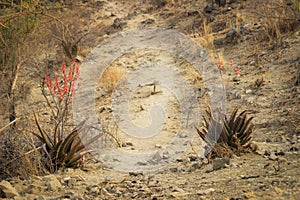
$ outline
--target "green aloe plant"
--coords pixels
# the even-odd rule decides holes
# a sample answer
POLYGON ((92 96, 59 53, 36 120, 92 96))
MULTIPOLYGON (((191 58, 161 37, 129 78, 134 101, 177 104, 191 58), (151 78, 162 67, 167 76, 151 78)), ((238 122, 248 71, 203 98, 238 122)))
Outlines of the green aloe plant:
POLYGON ((214 117, 214 115, 210 106, 207 106, 206 113, 203 117, 204 121, 204 127, 201 129, 196 128, 198 135, 206 142, 207 148, 211 150, 207 155, 208 158, 215 157, 222 157, 227 156, 233 153, 239 155, 241 151, 246 149, 250 147, 250 141, 252 137, 251 135, 254 127, 252 121, 254 117, 253 116, 248 118, 248 114, 252 112, 246 110, 238 114, 238 108, 235 108, 229 118, 226 115, 219 112, 218 118, 214 117))

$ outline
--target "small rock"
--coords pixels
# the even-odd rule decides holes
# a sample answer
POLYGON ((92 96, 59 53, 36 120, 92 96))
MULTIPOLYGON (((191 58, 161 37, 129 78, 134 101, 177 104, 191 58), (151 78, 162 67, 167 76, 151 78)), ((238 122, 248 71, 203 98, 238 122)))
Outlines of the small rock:
POLYGON ((278 159, 278 158, 275 154, 271 154, 268 158, 273 161, 279 160, 278 159))
POLYGON ((144 166, 148 165, 147 164, 147 162, 145 161, 139 161, 138 160, 137 165, 144 166))
POLYGON ((271 138, 267 137, 266 140, 267 143, 271 143, 272 142, 271 138))
POLYGON ((212 6, 208 6, 208 5, 204 8, 204 12, 209 13, 211 13, 213 10, 212 6))
POLYGON ((155 148, 162 148, 162 146, 158 144, 155 144, 155 148))
POLYGON ((116 18, 114 21, 113 26, 114 29, 122 29, 126 24, 126 22, 122 22, 120 18, 116 18))
POLYGON ((244 92, 247 94, 251 94, 253 92, 251 91, 253 90, 249 89, 244 92))
POLYGON ((178 170, 175 166, 174 168, 170 168, 170 171, 174 173, 178 171, 178 170))
POLYGON ((154 161, 160 161, 162 158, 160 154, 158 153, 160 152, 156 152, 152 158, 154 161))
POLYGON ((168 151, 164 151, 163 154, 162 158, 165 159, 169 159, 170 157, 169 152, 168 151))
POLYGON ((132 176, 142 176, 143 174, 143 172, 129 172, 129 175, 132 176))
POLYGON ((284 156, 285 154, 283 150, 279 150, 281 151, 275 152, 275 156, 284 156))
POLYGON ((95 7, 102 7, 104 5, 104 1, 97 1, 94 3, 95 7))
POLYGON ((234 77, 233 77, 232 81, 235 82, 239 82, 241 80, 236 76, 234 77))
POLYGON ((218 170, 223 168, 230 164, 230 159, 226 157, 224 158, 220 158, 214 159, 212 165, 213 163, 213 170, 218 170))
POLYGON ((193 163, 195 164, 192 164, 191 168, 194 169, 200 169, 201 168, 201 164, 197 163, 193 163))
POLYGON ((189 159, 191 162, 195 161, 199 158, 196 156, 190 156, 189 159))
POLYGON ((227 41, 231 41, 236 37, 237 33, 236 29, 233 28, 229 30, 226 34, 226 39, 227 41))
POLYGON ((209 195, 213 193, 214 191, 215 193, 215 189, 213 188, 209 188, 204 190, 200 190, 196 193, 199 195, 209 195))
POLYGON ((143 21, 142 20, 141 24, 151 24, 155 21, 152 19, 147 19, 143 21))
MULTIPOLYGON (((0 190, 3 192, 4 196, 4 197, 9 198, 13 198, 17 196, 19 196, 19 194, 15 188, 7 181, 4 180, 0 182, 0 190)), ((1 195, 1 191, 0 193, 1 195)))
POLYGON ((43 177, 43 181, 46 181, 47 183, 47 190, 50 191, 58 191, 59 187, 60 189, 62 185, 61 184, 56 177, 57 176, 52 175, 48 175, 48 176, 43 177))
POLYGON ((183 133, 181 133, 180 135, 179 133, 179 138, 187 138, 188 137, 187 134, 183 133))
POLYGON ((265 150, 264 155, 265 156, 270 156, 271 154, 272 153, 268 150, 265 150))

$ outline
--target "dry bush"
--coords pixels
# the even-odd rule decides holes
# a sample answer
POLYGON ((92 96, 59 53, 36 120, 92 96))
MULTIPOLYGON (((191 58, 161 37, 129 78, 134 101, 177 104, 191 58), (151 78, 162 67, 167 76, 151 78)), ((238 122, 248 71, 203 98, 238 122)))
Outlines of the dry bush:
POLYGON ((255 13, 262 18, 262 24, 265 36, 269 39, 271 43, 274 39, 277 40, 281 38, 283 34, 295 30, 293 29, 299 25, 300 12, 299 14, 299 1, 297 0, 274 0, 272 1, 267 1, 269 2, 265 4, 267 5, 260 6, 260 11, 255 13))
POLYGON ((118 83, 123 75, 123 72, 119 69, 116 67, 109 67, 104 71, 102 76, 101 77, 99 81, 100 84, 103 85, 108 92, 112 92, 117 83, 118 83))
MULTIPOLYGON (((34 143, 34 138, 29 134, 27 130, 23 129, 12 129, 8 127, 7 129, 3 129, 0 133, 0 169, 1 173, 0 176, 0 180, 16 176, 21 176, 19 177, 25 178, 32 174, 36 175, 40 175, 46 173, 44 166, 42 162, 42 158, 40 155, 40 148, 35 148, 34 143)), ((25 120, 19 123, 25 126, 25 120)))

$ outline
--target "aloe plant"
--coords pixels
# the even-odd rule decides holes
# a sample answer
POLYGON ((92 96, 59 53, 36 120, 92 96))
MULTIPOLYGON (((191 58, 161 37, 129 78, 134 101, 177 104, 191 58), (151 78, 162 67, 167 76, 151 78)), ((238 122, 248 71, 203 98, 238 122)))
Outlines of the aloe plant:
POLYGON ((211 150, 207 155, 208 158, 215 157, 222 157, 227 156, 231 154, 240 154, 241 151, 246 149, 250 147, 250 141, 252 137, 251 135, 254 127, 252 121, 254 117, 247 118, 251 112, 246 110, 238 114, 238 108, 235 108, 229 118, 226 115, 219 112, 218 118, 214 117, 214 115, 210 106, 207 106, 205 113, 207 114, 203 116, 204 122, 204 126, 201 130, 196 127, 196 130, 199 136, 206 142, 207 148, 211 150))
MULTIPOLYGON (((65 138, 58 138, 58 134, 52 134, 52 135, 42 128, 39 122, 37 115, 34 112, 34 117, 39 133, 31 132, 34 136, 36 136, 44 146, 44 150, 46 154, 49 161, 46 164, 48 169, 53 172, 60 168, 65 167, 65 168, 72 167, 77 167, 81 164, 83 157, 92 150, 85 150, 85 146, 78 135, 80 131, 84 131, 83 135, 87 133, 88 130, 84 130, 85 121, 82 122, 70 132, 66 136, 65 138)), ((86 144, 86 146, 97 140, 101 135, 96 135, 90 140, 86 144)))

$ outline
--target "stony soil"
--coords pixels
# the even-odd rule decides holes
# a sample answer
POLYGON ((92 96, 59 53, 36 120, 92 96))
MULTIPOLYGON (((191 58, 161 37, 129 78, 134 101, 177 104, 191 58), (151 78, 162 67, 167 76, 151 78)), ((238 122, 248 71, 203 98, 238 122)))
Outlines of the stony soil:
MULTIPOLYGON (((255 1, 235 1, 224 8, 218 8, 211 13, 202 14, 206 4, 202 1, 190 1, 180 5, 158 7, 154 5, 120 1, 96 1, 93 7, 81 7, 68 11, 74 19, 80 18, 81 22, 77 24, 77 29, 90 31, 82 43, 82 52, 90 51, 114 33, 139 27, 167 27, 182 31, 193 39, 195 31, 202 26, 202 16, 213 19, 211 23, 215 36, 216 52, 223 52, 223 56, 227 63, 222 67, 222 79, 226 88, 226 105, 228 114, 236 107, 253 111, 255 128, 252 141, 259 149, 238 156, 234 155, 229 159, 217 159, 208 164, 206 160, 200 159, 197 153, 202 142, 196 137, 192 144, 184 154, 166 167, 154 173, 126 172, 118 172, 91 158, 90 157, 81 169, 69 169, 47 176, 33 176, 27 179, 13 178, 0 184, 3 195, 17 199, 233 199, 300 199, 300 173, 299 166, 300 130, 299 103, 300 93, 299 86, 295 84, 300 72, 299 54, 300 44, 300 29, 283 36, 280 42, 269 43, 266 39, 262 40, 262 29, 259 19, 253 17, 252 11, 255 7, 255 1), (239 36, 229 36, 238 12, 244 16, 244 26, 247 31, 239 36), (241 73, 237 76, 236 71, 240 67, 241 73), (233 65, 227 62, 233 60, 233 65)), ((103 77, 98 83, 96 107, 99 112, 99 118, 108 132, 114 132, 121 143, 128 144, 123 147, 126 151, 142 152, 148 150, 154 150, 164 146, 177 131, 179 108, 174 95, 164 88, 157 86, 157 93, 153 93, 153 86, 141 86, 132 96, 130 103, 130 111, 132 119, 135 123, 144 126, 150 123, 149 110, 153 104, 158 102, 166 105, 169 119, 165 122, 163 131, 150 141, 140 140, 127 136, 119 130, 115 131, 115 126, 110 99, 114 85, 107 85, 107 81, 103 77)), ((188 63, 173 55, 162 52, 145 50, 123 56, 111 65, 113 76, 106 79, 117 83, 124 74, 147 61, 158 60, 165 65, 174 65, 179 75, 183 75, 195 90, 205 87, 200 75, 196 74, 188 63)), ((199 107, 203 111, 207 94, 200 94, 199 107)), ((37 98, 33 88, 32 97, 27 101, 32 102, 37 98)))

